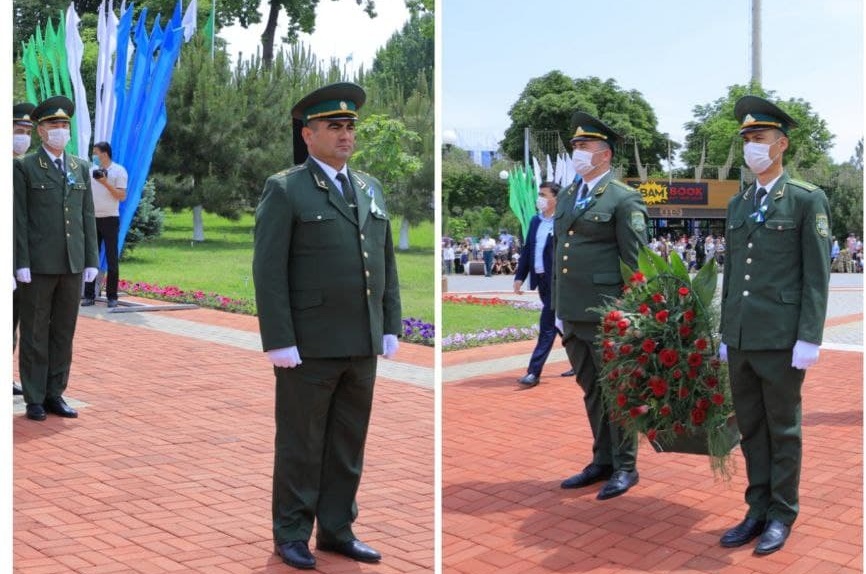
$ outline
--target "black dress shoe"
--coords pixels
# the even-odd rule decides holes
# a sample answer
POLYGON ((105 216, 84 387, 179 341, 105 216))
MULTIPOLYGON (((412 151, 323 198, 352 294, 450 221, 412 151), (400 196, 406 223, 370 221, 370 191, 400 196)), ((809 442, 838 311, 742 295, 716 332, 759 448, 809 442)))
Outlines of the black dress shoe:
POLYGON ((528 373, 518 380, 519 384, 526 387, 532 387, 537 385, 540 380, 538 376, 531 373, 528 373))
POLYGON ((84 298, 82 301, 81 306, 92 306, 95 304, 95 300, 92 298, 84 298))
POLYGON ((13 389, 13 395, 23 395, 23 390, 21 386, 13 381, 12 387, 13 389))
POLYGON ((727 531, 720 539, 721 546, 730 548, 741 546, 749 542, 760 534, 764 530, 765 522, 752 518, 747 517, 741 523, 727 531))
POLYGON ((766 555, 775 552, 783 547, 790 533, 791 527, 777 520, 769 520, 753 553, 760 555, 766 555))
POLYGON ((566 479, 560 484, 561 488, 565 489, 580 488, 591 484, 609 479, 613 473, 613 469, 611 466, 592 464, 586 466, 582 472, 566 479))
POLYGON ((42 421, 47 418, 46 412, 43 406, 39 404, 27 404, 26 407, 26 417, 31 420, 42 421))
POLYGON ((571 377, 575 376, 575 372, 573 368, 565 372, 561 373, 561 376, 564 377, 571 377))
POLYGON ((628 471, 618 470, 611 477, 598 493, 597 500, 605 500, 619 496, 627 492, 630 488, 638 483, 639 477, 637 470, 628 471))
POLYGON ((361 562, 372 563, 381 561, 381 554, 369 546, 356 539, 350 541, 341 543, 317 542, 317 549, 328 552, 333 552, 338 553, 350 558, 361 562))
POLYGON ((275 553, 279 555, 284 563, 299 569, 311 569, 315 568, 316 560, 309 550, 307 541, 303 540, 297 540, 275 545, 275 553))
POLYGON ((49 412, 65 418, 78 418, 78 412, 67 405, 62 397, 57 397, 55 398, 47 398, 43 404, 44 408, 49 412))

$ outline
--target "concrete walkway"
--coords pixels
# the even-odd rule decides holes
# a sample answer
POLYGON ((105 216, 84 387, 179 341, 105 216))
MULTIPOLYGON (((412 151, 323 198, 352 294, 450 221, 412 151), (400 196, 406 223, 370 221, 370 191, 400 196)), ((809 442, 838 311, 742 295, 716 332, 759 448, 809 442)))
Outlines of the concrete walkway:
MULTIPOLYGON (((559 481, 581 470, 591 457, 591 440, 580 390, 573 380, 558 376, 569 367, 561 347, 554 350, 538 387, 521 390, 515 382, 524 372, 535 341, 520 342, 445 353, 443 357, 443 538, 444 572, 451 574, 532 574, 570 572, 601 574, 692 572, 737 574, 810 573, 850 573, 863 571, 863 473, 862 442, 863 330, 862 275, 833 275, 824 346, 819 363, 808 371, 804 387, 804 460, 801 487, 801 515, 784 550, 764 558, 754 557, 751 544, 738 549, 722 549, 717 542, 722 533, 744 516, 745 467, 739 448, 732 453, 736 471, 729 483, 714 478, 706 457, 655 453, 644 440, 638 455, 641 482, 625 496, 602 502, 596 500, 597 486, 567 491, 559 488, 559 481)), ((512 277, 451 277, 448 291, 510 298, 512 277)))
MULTIPOLYGON (((294 571, 273 555, 270 518, 273 441, 273 372, 259 347, 256 318, 209 310, 109 313, 103 304, 81 310, 68 398, 79 407, 80 418, 72 420, 51 416, 44 422, 29 421, 21 414, 14 416, 13 552, 14 570, 23 574, 196 573, 273 573, 294 571)), ((363 565, 334 554, 318 553, 318 572, 395 574, 433 571, 433 349, 403 344, 396 361, 381 360, 354 532, 384 554, 380 565, 363 565)))

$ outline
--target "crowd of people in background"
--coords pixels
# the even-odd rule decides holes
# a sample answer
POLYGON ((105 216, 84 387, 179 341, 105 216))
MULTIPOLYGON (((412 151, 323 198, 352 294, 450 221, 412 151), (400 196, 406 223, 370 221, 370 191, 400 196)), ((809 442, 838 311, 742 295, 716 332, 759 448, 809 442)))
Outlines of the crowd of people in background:
POLYGON ((517 268, 522 242, 520 238, 503 229, 497 238, 487 233, 481 236, 466 236, 459 242, 451 238, 445 237, 442 241, 442 261, 444 274, 470 274, 469 269, 470 262, 480 262, 485 276, 500 275, 513 275, 517 268))

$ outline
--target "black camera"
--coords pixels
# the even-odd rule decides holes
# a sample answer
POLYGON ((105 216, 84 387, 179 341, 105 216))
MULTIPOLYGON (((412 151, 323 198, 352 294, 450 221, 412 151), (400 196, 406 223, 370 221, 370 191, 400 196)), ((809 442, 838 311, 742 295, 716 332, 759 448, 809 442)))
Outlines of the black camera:
POLYGON ((103 169, 95 169, 93 172, 93 178, 98 180, 106 177, 107 175, 107 170, 103 169))

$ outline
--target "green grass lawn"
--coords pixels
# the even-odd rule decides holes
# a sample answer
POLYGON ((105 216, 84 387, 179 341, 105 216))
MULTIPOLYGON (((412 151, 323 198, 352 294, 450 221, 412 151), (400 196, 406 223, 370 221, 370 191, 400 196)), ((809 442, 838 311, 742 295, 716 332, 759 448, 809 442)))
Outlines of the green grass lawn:
MULTIPOLYGON (((138 246, 120 262, 120 277, 125 280, 176 286, 186 291, 200 290, 239 299, 254 299, 254 289, 251 275, 254 217, 246 214, 236 222, 210 214, 204 214, 204 242, 192 242, 192 214, 189 209, 178 213, 166 212, 164 228, 161 236, 151 242, 138 246)), ((410 250, 396 252, 404 317, 413 317, 433 322, 434 274, 433 248, 434 240, 433 223, 426 222, 410 230, 410 250)), ((400 221, 393 221, 394 243, 397 244, 400 221)))
POLYGON ((512 327, 518 328, 529 327, 538 324, 540 314, 539 310, 516 309, 507 305, 484 306, 442 301, 442 331, 444 336, 460 333, 465 334, 485 330, 497 330, 512 327))

